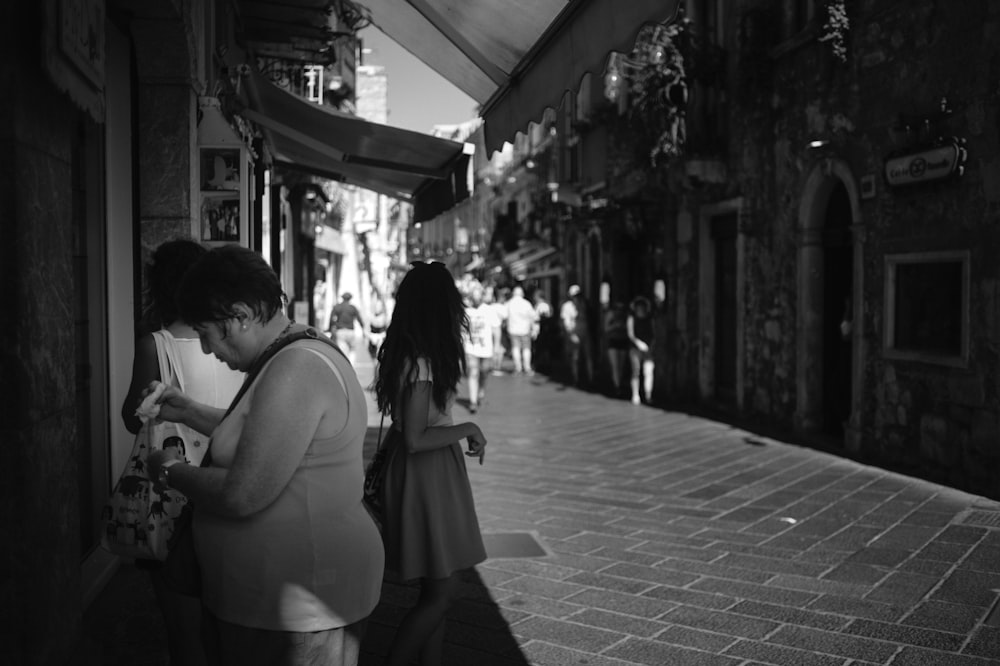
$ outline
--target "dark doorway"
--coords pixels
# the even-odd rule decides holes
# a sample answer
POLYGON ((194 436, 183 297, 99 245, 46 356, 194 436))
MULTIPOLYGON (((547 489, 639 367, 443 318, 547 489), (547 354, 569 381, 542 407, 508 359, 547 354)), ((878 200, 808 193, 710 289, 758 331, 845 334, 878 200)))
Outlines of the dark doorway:
POLYGON ((736 406, 737 328, 737 216, 735 212, 713 218, 711 225, 711 236, 714 246, 715 259, 714 266, 715 289, 714 300, 714 380, 716 400, 727 406, 736 406))
POLYGON ((822 375, 823 415, 822 432, 843 441, 845 423, 850 417, 852 390, 851 386, 853 307, 851 300, 853 292, 853 247, 850 227, 852 223, 850 200, 844 185, 838 181, 831 194, 827 206, 823 231, 823 272, 822 375))

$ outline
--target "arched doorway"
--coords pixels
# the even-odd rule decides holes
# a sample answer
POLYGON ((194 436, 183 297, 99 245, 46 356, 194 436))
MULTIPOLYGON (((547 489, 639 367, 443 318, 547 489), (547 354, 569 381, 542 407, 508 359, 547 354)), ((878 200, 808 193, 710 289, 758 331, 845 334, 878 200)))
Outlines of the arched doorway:
POLYGON ((835 159, 826 159, 816 165, 807 179, 799 210, 797 352, 797 398, 796 427, 800 432, 822 437, 832 444, 855 448, 858 440, 858 407, 863 363, 858 322, 861 305, 863 271, 861 261, 863 242, 858 192, 853 175, 845 162, 835 159))
POLYGON ((821 432, 842 441, 845 423, 850 417, 852 391, 851 374, 851 330, 853 326, 853 252, 850 201, 844 184, 838 180, 830 193, 824 216, 822 235, 823 263, 822 380, 822 411, 821 432))

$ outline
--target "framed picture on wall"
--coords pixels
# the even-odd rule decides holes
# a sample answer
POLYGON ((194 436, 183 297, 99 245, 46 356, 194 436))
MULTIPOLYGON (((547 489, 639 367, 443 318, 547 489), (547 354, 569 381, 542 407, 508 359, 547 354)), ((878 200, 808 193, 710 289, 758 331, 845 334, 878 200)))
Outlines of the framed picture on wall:
POLYGON ((248 243, 246 216, 246 211, 242 203, 242 197, 240 191, 216 193, 203 191, 201 195, 200 216, 200 238, 202 242, 211 243, 239 243, 244 245, 248 243))
POLYGON ((239 147, 201 147, 200 152, 200 188, 201 192, 216 191, 240 191, 245 178, 244 160, 241 155, 242 151, 239 147))

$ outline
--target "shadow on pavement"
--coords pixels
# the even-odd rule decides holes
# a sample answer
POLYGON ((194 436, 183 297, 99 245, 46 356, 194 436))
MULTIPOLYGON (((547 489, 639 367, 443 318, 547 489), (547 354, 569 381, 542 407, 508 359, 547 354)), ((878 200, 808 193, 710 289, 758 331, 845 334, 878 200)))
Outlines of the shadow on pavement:
MULTIPOLYGON (((474 568, 461 573, 462 585, 460 597, 449 613, 446 628, 443 666, 516 666, 530 663, 522 654, 505 618, 491 596, 488 587, 474 568)), ((370 617, 362 647, 360 666, 379 666, 383 661, 399 624, 407 611, 415 604, 419 590, 416 584, 399 584, 386 581, 383 585, 380 602, 370 617)), ((366 465, 373 455, 378 442, 379 426, 367 428, 364 453, 366 465)))

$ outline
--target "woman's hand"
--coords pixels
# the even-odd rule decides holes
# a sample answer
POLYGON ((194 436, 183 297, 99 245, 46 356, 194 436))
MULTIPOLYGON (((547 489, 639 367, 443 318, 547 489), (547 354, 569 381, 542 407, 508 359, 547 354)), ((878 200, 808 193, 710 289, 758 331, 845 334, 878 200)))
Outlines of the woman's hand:
POLYGON ((479 462, 481 466, 484 461, 487 440, 479 427, 473 424, 475 432, 467 438, 469 450, 464 454, 471 457, 479 457, 479 462))
POLYGON ((636 338, 635 343, 636 347, 639 351, 644 353, 649 351, 648 344, 644 341, 636 338))
MULTIPOLYGON (((174 422, 182 422, 186 410, 190 407, 191 399, 177 388, 172 386, 165 386, 155 401, 159 409, 156 420, 174 422)), ((155 392, 160 382, 152 382, 143 392, 143 399, 155 392)))
POLYGON ((180 455, 176 448, 172 448, 169 450, 158 450, 150 452, 147 458, 147 476, 153 483, 154 490, 162 494, 165 489, 159 482, 160 471, 164 463, 174 459, 180 462, 185 462, 184 458, 180 455))

